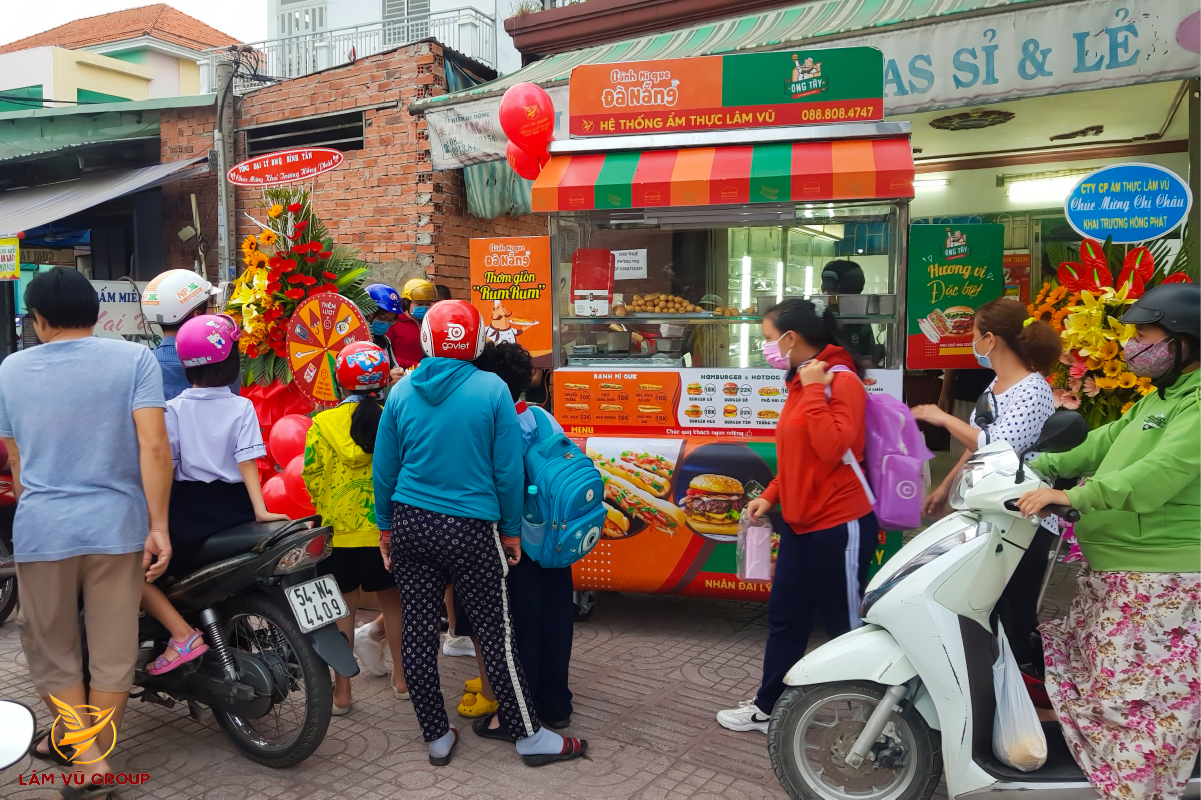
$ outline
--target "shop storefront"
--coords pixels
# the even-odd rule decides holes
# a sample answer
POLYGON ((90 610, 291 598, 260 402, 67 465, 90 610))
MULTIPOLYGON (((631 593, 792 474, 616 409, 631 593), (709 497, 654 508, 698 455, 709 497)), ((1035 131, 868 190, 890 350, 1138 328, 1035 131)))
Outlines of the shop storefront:
MULTIPOLYGON (((580 137, 552 144, 550 160, 532 187, 535 211, 548 215, 549 238, 473 240, 473 300, 492 322, 489 337, 519 341, 553 368, 553 411, 560 424, 602 468, 610 517, 596 551, 575 566, 576 588, 763 599, 770 585, 737 580, 734 545, 740 508, 764 490, 777 471, 773 431, 785 397, 784 374, 764 362, 760 327, 764 311, 785 297, 807 297, 836 312, 865 368, 869 390, 900 394, 904 334, 905 236, 914 173, 907 125, 878 122, 879 84, 848 88, 857 61, 879 62, 879 51, 861 49, 768 55, 784 80, 771 103, 757 102, 759 118, 840 113, 837 108, 864 108, 868 122, 756 127, 727 92, 721 114, 729 129, 647 135, 580 137), (825 69, 803 96, 797 71, 810 59, 810 71, 825 69), (852 259, 862 267, 856 284, 839 269, 852 259), (841 81, 844 100, 822 90, 841 81)), ((704 60, 652 64, 682 91, 671 115, 687 126, 687 82, 697 71, 723 67, 704 60)), ((723 58, 726 78, 762 55, 723 58)), ((637 125, 653 124, 654 113, 625 116, 637 125)), ((619 127, 601 112, 593 129, 619 127)), ((888 555, 883 534, 877 560, 888 555)))

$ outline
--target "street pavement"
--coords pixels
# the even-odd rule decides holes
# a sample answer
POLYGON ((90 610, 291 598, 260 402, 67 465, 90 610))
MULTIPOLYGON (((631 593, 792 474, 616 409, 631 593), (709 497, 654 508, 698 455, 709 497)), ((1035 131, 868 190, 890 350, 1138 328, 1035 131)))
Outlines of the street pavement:
MULTIPOLYGON (((431 768, 410 703, 394 700, 387 678, 355 677, 353 713, 333 719, 322 747, 302 765, 289 770, 273 770, 243 759, 211 718, 195 723, 181 705, 171 710, 132 700, 114 762, 120 771, 150 773, 148 785, 123 790, 121 797, 238 800, 253 798, 472 798, 550 798, 668 800, 742 800, 785 797, 770 768, 763 734, 727 732, 716 723, 713 714, 755 694, 766 633, 763 604, 659 596, 602 594, 592 619, 576 625, 572 669, 576 711, 569 734, 589 740, 591 759, 532 769, 524 766, 510 744, 478 739, 455 711, 464 680, 476 676, 474 659, 441 657, 440 665, 448 712, 462 735, 450 767, 431 768)), ((14 621, 0 627, 0 697, 19 700, 39 709, 39 728, 52 721, 33 693, 14 621)), ((21 786, 17 777, 45 764, 26 759, 0 774, 0 798, 30 800, 59 797, 54 788, 21 786)), ((1074 584, 1074 568, 1058 567, 1044 609, 1045 617, 1065 613, 1074 584)), ((819 629, 811 645, 825 641, 819 629)))

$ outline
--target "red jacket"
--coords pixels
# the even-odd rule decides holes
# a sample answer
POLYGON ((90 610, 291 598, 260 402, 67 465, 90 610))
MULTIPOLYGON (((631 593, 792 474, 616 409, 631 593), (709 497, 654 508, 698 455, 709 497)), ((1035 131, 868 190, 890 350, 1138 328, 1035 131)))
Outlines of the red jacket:
POLYGON ((849 447, 858 461, 862 462, 865 439, 866 390, 854 371, 852 357, 843 348, 830 345, 815 357, 830 364, 848 367, 852 372, 837 371, 832 381, 828 400, 822 384, 803 385, 795 375, 788 387, 788 394, 776 428, 778 474, 761 496, 774 505, 779 501, 785 519, 797 534, 826 529, 866 516, 873 509, 852 468, 841 460, 849 447))
POLYGON ((401 314, 396 321, 385 334, 391 345, 396 365, 407 369, 414 367, 421 361, 424 355, 420 340, 420 324, 407 314, 401 314))

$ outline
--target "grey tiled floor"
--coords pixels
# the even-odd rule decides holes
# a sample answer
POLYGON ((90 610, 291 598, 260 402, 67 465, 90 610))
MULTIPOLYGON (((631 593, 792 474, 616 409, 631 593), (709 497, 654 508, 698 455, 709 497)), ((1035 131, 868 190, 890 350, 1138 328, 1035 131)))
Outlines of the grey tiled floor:
MULTIPOLYGON (((294 770, 274 771, 242 758, 212 720, 193 722, 185 711, 132 702, 119 744, 118 769, 151 773, 149 785, 124 791, 124 798, 201 798, 205 800, 240 800, 252 798, 548 798, 671 800, 784 798, 768 762, 763 734, 726 732, 715 722, 714 713, 752 695, 757 686, 764 640, 763 605, 645 595, 602 595, 592 620, 576 626, 572 671, 576 710, 570 734, 590 740, 592 759, 534 769, 524 767, 510 746, 474 737, 454 711, 462 681, 475 675, 474 659, 441 658, 448 710, 464 735, 449 768, 430 768, 410 703, 394 701, 386 679, 362 675, 354 680, 355 704, 352 714, 332 720, 326 740, 314 756, 294 770)), ((0 627, 0 695, 37 706, 14 623, 0 627)), ((28 775, 33 767, 28 758, 0 774, 0 797, 15 800, 58 797, 55 789, 18 786, 18 773, 28 775)), ((1043 613, 1049 616, 1065 613, 1073 588, 1074 568, 1057 568, 1043 613)), ((39 706, 42 725, 50 720, 39 706)), ((824 641, 819 630, 811 644, 824 641)))

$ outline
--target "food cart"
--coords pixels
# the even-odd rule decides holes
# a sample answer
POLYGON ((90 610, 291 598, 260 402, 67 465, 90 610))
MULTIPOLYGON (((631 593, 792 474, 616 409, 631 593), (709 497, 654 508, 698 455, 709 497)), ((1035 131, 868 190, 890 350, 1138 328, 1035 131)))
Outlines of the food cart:
POLYGON ((771 481, 776 469, 774 428, 785 398, 784 372, 767 367, 762 355, 761 314, 785 297, 805 297, 835 310, 865 366, 868 389, 900 395, 904 343, 905 238, 914 172, 908 123, 879 122, 882 85, 861 76, 883 74, 879 52, 867 47, 667 61, 580 67, 571 78, 571 139, 556 141, 532 191, 533 208, 549 218, 548 274, 523 276, 549 290, 537 298, 554 321, 549 338, 553 416, 602 469, 610 515, 597 548, 573 567, 577 590, 629 591, 765 600, 770 584, 738 581, 735 551, 739 511, 771 481), (751 75, 784 74, 783 97, 738 97, 730 81, 744 87, 751 75), (711 82, 707 95, 690 83, 698 70, 711 82), (704 112, 718 93, 722 110, 704 112), (829 119, 868 120, 797 125, 829 119), (754 127, 771 116, 775 126, 754 127))

